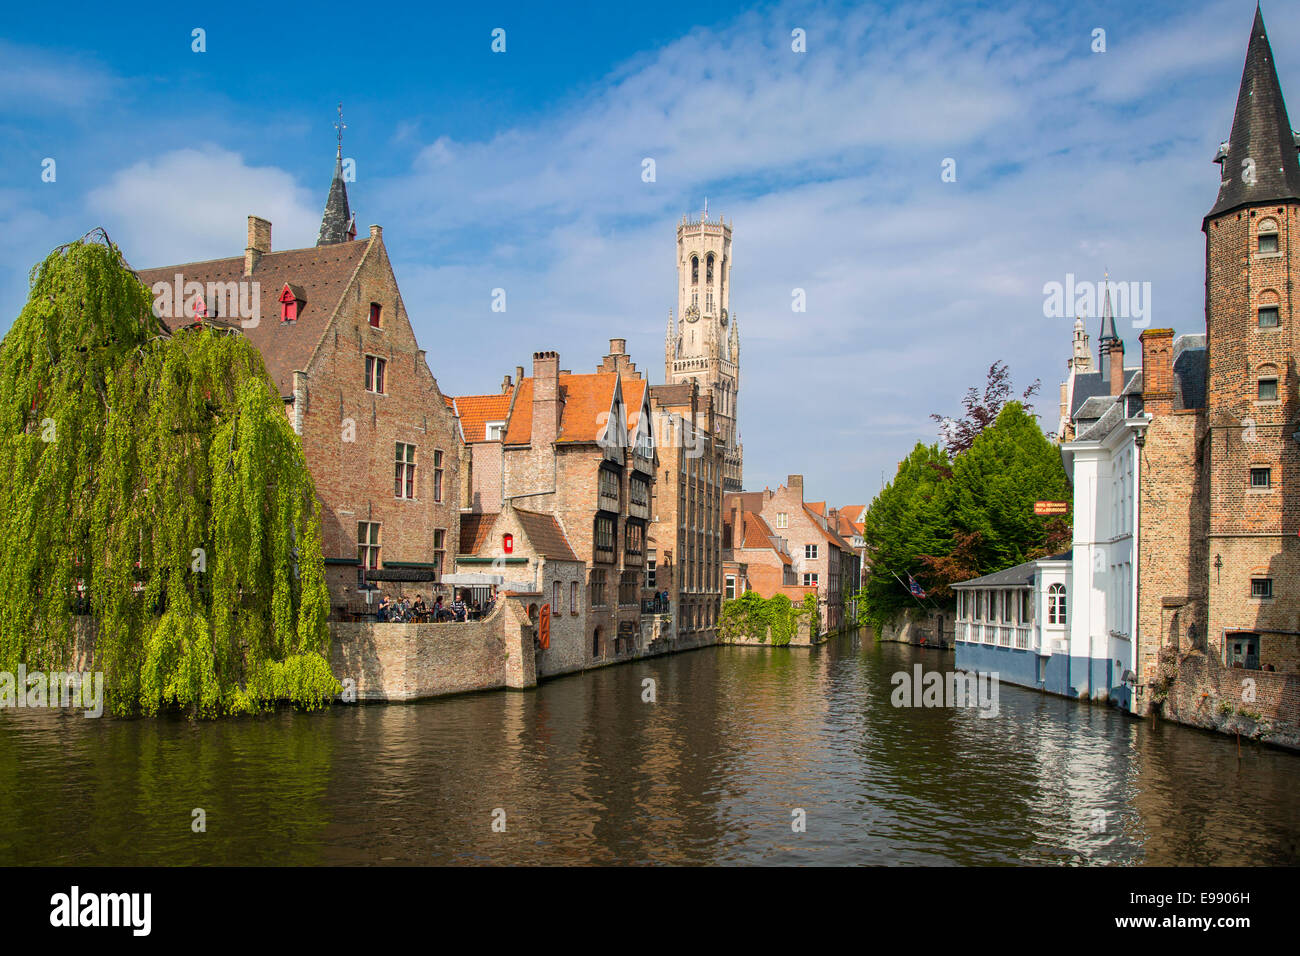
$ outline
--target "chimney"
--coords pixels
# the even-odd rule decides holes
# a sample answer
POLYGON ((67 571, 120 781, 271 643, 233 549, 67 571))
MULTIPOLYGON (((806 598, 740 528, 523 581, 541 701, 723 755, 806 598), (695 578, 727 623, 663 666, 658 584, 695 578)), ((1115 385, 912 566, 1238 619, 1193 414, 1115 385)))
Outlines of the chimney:
POLYGON ((787 488, 793 493, 797 493, 800 502, 803 502, 803 480, 802 475, 789 475, 787 481, 787 488))
POLYGON ((373 224, 369 226, 369 231, 371 239, 377 239, 382 237, 382 226, 373 224))
POLYGON ((1141 333, 1143 386, 1142 394, 1144 410, 1153 415, 1168 414, 1173 411, 1175 397, 1172 358, 1174 330, 1166 329, 1147 329, 1141 333))
POLYGON ((741 500, 738 496, 733 498, 731 510, 731 548, 739 548, 743 546, 744 537, 741 522, 741 500))
POLYGON ((626 339, 622 338, 610 338, 610 355, 621 355, 626 353, 626 339))
POLYGON ((510 374, 505 374, 501 387, 502 394, 508 394, 512 387, 512 380, 510 374))
POLYGON ((1117 398, 1121 393, 1125 384, 1124 355, 1124 347, 1121 339, 1113 339, 1108 342, 1109 367, 1110 381, 1110 395, 1117 398))
POLYGON ((249 215, 247 219, 247 243, 245 255, 244 275, 252 274, 261 257, 271 251, 271 222, 256 216, 249 215))
POLYGON ((535 449, 553 444, 558 436, 561 407, 558 382, 559 372, 559 357, 557 351, 534 352, 533 387, 533 409, 531 443, 535 449))
POLYGON ((524 366, 517 366, 516 368, 515 381, 522 383, 524 376, 524 366))

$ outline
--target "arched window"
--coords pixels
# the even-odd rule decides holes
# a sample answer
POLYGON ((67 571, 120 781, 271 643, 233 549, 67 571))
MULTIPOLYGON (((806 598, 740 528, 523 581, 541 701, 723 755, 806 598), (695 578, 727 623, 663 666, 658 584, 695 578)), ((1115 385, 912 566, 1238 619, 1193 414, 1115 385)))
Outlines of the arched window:
POLYGON ((691 281, 693 285, 698 284, 699 278, 699 260, 697 256, 692 256, 691 263, 691 281))
POLYGON ((1063 584, 1057 583, 1050 586, 1048 592, 1048 623, 1063 625, 1067 623, 1067 605, 1066 590, 1063 584))
POLYGON ((1261 254, 1273 254, 1279 252, 1279 246, 1278 229, 1276 221, 1270 218, 1262 219, 1258 227, 1257 238, 1257 252, 1261 254))
POLYGON ((714 256, 711 252, 707 257, 706 274, 706 282, 712 284, 714 277, 714 256))

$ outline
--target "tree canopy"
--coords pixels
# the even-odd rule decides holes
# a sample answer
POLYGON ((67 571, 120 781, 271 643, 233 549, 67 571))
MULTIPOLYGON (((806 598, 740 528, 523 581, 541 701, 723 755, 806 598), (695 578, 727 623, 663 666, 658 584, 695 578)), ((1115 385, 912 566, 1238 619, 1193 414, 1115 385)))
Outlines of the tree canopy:
POLYGON ((0 468, 9 480, 0 487, 0 669, 69 667, 80 620, 90 622, 97 668, 104 671, 109 704, 116 713, 153 713, 173 706, 201 716, 257 711, 280 699, 317 707, 340 690, 326 660, 328 603, 314 485, 280 399, 256 348, 238 334, 205 325, 170 333, 152 311, 149 291, 123 261, 117 248, 102 234, 58 248, 32 270, 30 298, 0 346, 0 468))
POLYGON ((967 449, 952 458, 940 446, 919 444, 900 465, 895 478, 873 502, 866 516, 864 537, 871 557, 872 571, 863 592, 869 621, 875 625, 918 603, 902 583, 910 573, 933 600, 951 597, 949 585, 1067 549, 1072 536, 1069 517, 1046 519, 1033 514, 1036 500, 1071 500, 1071 494, 1058 449, 1042 433, 1036 421, 1019 401, 1005 402, 994 421, 975 436, 967 449))

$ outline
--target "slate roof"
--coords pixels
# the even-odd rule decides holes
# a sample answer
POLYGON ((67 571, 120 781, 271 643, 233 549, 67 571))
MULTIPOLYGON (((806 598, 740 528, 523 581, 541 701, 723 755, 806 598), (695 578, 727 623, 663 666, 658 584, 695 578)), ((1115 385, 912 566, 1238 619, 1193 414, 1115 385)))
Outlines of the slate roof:
POLYGON ((1296 138, 1289 121, 1262 15, 1258 6, 1251 31, 1230 137, 1216 159, 1221 165, 1221 184, 1217 200, 1206 219, 1245 205, 1300 198, 1300 160, 1297 156, 1296 138), (1248 182, 1242 172, 1245 159, 1254 160, 1254 182, 1248 182))
POLYGON ((1043 560, 1059 561, 1064 560, 1072 560, 1072 551, 1059 554, 1022 563, 1012 567, 967 581, 955 583, 949 586, 954 588, 983 587, 1005 587, 1028 586, 1034 583, 1037 571, 1037 562, 1043 560))
POLYGON ((1172 364, 1178 392, 1176 408, 1183 409, 1205 408, 1208 367, 1208 353, 1206 349, 1206 336, 1201 334, 1179 336, 1175 341, 1172 364))
POLYGON ((317 246, 346 242, 349 238, 349 231, 352 225, 345 184, 343 180, 341 149, 341 145, 323 214, 317 246))
MULTIPOLYGON (((339 303, 372 239, 364 239, 302 249, 266 253, 261 257, 249 279, 259 282, 260 320, 257 326, 242 329, 242 333, 257 347, 282 397, 292 398, 292 371, 304 369, 339 303), (305 300, 296 321, 280 322, 279 297, 286 283, 297 288, 305 300)), ((244 256, 140 270, 137 274, 147 286, 160 281, 172 284, 177 273, 183 276, 182 282, 239 282, 244 280, 244 256)), ((193 317, 163 319, 172 330, 193 323, 193 317)))

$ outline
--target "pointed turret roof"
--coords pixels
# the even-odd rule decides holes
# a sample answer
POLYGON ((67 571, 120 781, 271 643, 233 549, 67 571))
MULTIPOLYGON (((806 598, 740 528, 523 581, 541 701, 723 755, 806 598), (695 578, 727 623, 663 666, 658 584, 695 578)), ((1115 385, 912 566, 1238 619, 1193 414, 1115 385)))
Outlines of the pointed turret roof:
POLYGON ((1104 349, 1106 341, 1118 339, 1115 325, 1108 278, 1108 273, 1104 281, 1104 299, 1098 343, 1104 349))
POLYGON ((1218 198, 1207 219, 1245 205, 1300 198, 1300 159, 1297 155, 1296 138, 1289 121, 1261 11, 1258 5, 1249 42, 1230 138, 1220 149, 1214 161, 1221 164, 1221 185, 1218 198))
POLYGON ((346 190, 343 178, 341 148, 340 144, 333 177, 323 215, 317 246, 344 242, 348 240, 352 221, 346 190))

